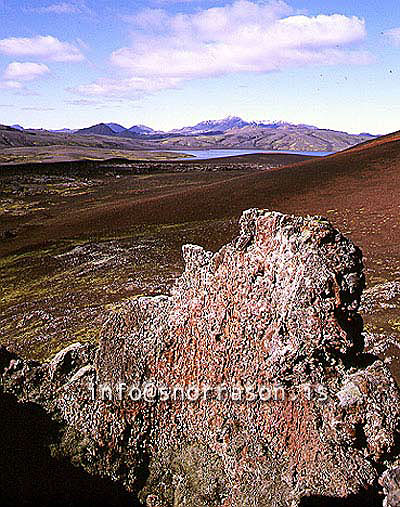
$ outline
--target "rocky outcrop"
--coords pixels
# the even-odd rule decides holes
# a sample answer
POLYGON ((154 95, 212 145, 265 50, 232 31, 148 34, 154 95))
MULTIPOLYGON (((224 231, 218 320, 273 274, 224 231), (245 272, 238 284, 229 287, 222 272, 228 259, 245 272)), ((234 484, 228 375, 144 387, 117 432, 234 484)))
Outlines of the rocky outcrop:
POLYGON ((53 447, 89 472, 116 480, 148 507, 250 506, 275 507, 317 504, 311 499, 320 498, 323 506, 327 499, 358 498, 366 505, 375 498, 380 472, 394 460, 400 417, 399 392, 386 366, 376 358, 363 353, 362 320, 357 312, 364 283, 361 251, 322 218, 302 218, 254 209, 243 212, 239 237, 214 254, 189 244, 182 248, 186 267, 169 296, 136 299, 106 320, 98 347, 76 344, 58 353, 48 365, 22 361, 3 349, 0 354, 4 390, 24 400, 39 404, 64 427, 53 447))
POLYGON ((385 496, 383 507, 400 507, 400 467, 398 462, 392 466, 382 474, 382 476, 379 481, 383 488, 385 496))

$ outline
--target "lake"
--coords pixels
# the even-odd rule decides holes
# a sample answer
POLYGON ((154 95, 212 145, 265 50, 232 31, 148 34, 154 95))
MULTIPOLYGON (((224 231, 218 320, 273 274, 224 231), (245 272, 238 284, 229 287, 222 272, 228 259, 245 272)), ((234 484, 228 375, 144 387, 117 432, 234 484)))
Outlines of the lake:
POLYGON ((330 155, 335 152, 318 152, 296 151, 282 151, 274 150, 276 151, 255 149, 256 150, 234 149, 209 149, 207 150, 166 150, 169 152, 185 154, 194 156, 199 160, 203 160, 223 157, 227 157, 243 155, 254 154, 291 154, 298 155, 321 156, 325 156, 330 155))

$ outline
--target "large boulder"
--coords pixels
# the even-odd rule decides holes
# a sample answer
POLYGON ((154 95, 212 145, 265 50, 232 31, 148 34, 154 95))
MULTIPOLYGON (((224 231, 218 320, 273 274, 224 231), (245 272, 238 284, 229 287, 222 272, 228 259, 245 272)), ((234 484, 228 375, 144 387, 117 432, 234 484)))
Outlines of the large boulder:
POLYGON ((362 252, 321 217, 303 218, 254 209, 242 213, 240 236, 214 254, 194 245, 184 246, 185 269, 169 296, 140 298, 127 303, 120 312, 110 315, 104 326, 99 347, 77 344, 58 354, 49 364, 26 363, 2 350, 3 387, 21 400, 36 402, 64 426, 55 448, 91 473, 106 476, 120 482, 148 507, 254 506, 271 507, 307 505, 307 499, 342 498, 374 499, 379 472, 393 460, 400 414, 399 392, 386 366, 376 358, 363 353, 362 320, 357 312, 364 283, 362 252))

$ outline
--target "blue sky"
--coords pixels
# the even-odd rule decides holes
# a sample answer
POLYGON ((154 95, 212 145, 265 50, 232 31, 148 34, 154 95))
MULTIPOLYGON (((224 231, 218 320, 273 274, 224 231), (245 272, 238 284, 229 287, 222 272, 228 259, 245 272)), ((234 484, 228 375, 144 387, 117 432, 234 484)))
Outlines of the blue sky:
POLYGON ((129 127, 135 124, 144 124, 165 130, 235 114, 247 120, 282 120, 353 132, 385 133, 400 129, 400 12, 398 0, 367 0, 363 2, 348 0, 271 0, 189 0, 177 2, 170 0, 0 0, 0 123, 36 128, 79 128, 100 122, 117 122, 129 127))

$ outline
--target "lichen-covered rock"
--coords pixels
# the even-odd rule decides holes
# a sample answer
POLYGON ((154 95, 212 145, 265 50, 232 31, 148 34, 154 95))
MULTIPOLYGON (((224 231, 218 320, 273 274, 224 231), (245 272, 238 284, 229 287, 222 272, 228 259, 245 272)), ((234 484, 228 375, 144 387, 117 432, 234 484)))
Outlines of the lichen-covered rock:
POLYGON ((184 247, 185 270, 168 297, 140 298, 126 304, 122 311, 107 318, 97 352, 88 346, 76 345, 58 354, 50 364, 25 363, 0 351, 0 364, 4 365, 3 388, 41 404, 65 426, 57 449, 88 470, 117 480, 149 507, 253 506, 274 507, 298 505, 304 497, 348 497, 377 485, 378 471, 392 460, 400 417, 399 392, 386 366, 374 357, 363 354, 362 321, 357 312, 364 283, 361 251, 322 218, 301 218, 255 209, 243 212, 240 236, 214 254, 192 244, 184 247))
POLYGON ((400 467, 398 463, 397 465, 391 467, 385 471, 380 479, 380 483, 383 487, 384 494, 386 495, 385 499, 383 503, 383 507, 400 507, 400 467))

